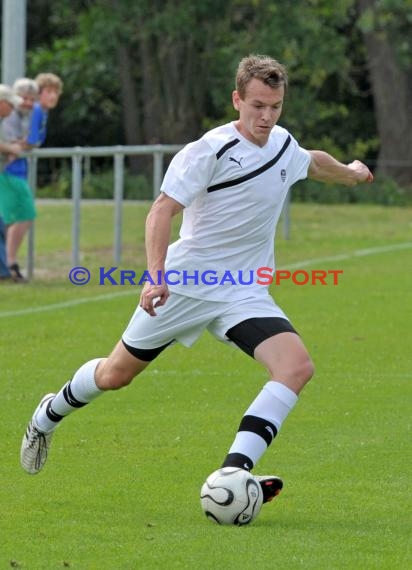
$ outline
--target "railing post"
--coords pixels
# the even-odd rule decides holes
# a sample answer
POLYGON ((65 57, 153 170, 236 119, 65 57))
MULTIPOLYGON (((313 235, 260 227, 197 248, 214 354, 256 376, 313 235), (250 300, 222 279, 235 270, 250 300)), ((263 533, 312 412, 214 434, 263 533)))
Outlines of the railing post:
POLYGON ((119 265, 121 260, 122 240, 122 207, 124 184, 124 154, 117 152, 114 156, 114 264, 119 265))
MULTIPOLYGON (((28 234, 27 257, 27 275, 28 279, 32 279, 34 271, 34 261, 35 239, 35 219, 30 226, 28 234)), ((28 157, 29 173, 28 178, 29 186, 32 192, 33 196, 33 200, 35 200, 37 187, 37 164, 38 160, 37 157, 30 156, 28 157)))
MULTIPOLYGON (((72 202, 72 261, 74 265, 78 265, 80 261, 80 223, 83 171, 84 165, 86 177, 90 169, 90 161, 91 157, 114 156, 114 172, 115 228, 114 259, 120 263, 121 251, 122 217, 122 209, 124 178, 124 156, 128 154, 141 155, 153 154, 153 198, 159 196, 163 175, 164 154, 174 154, 180 150, 183 145, 137 145, 133 146, 75 147, 63 148, 34 149, 28 154, 29 166, 29 183, 35 196, 37 185, 37 163, 40 158, 71 158, 72 174, 71 188, 72 202)), ((34 237, 34 224, 30 231, 28 239, 27 264, 27 271, 29 279, 33 274, 35 254, 34 237)))
POLYGON ((72 217, 72 259, 73 267, 78 266, 80 261, 80 221, 82 181, 82 157, 79 153, 72 156, 72 204, 73 208, 72 217))
POLYGON ((163 173, 163 159, 164 155, 162 151, 155 151, 153 154, 154 160, 153 183, 153 199, 155 199, 159 196, 160 192, 160 188, 162 183, 163 173))

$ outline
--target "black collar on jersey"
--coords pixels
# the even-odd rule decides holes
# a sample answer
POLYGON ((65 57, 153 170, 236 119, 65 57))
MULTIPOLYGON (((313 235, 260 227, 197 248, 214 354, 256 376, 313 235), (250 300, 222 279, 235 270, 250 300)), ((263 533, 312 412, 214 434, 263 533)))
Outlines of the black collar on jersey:
MULTIPOLYGON (((255 177, 259 175, 267 170, 277 163, 284 153, 289 145, 291 141, 291 137, 289 134, 280 151, 278 152, 276 156, 266 163, 257 169, 252 171, 245 175, 235 179, 224 182, 208 187, 207 190, 208 193, 225 188, 232 186, 238 185, 255 177)), ((233 140, 231 146, 235 144, 233 140)), ((222 150, 225 148, 224 146, 222 150)))
POLYGON ((241 141, 237 138, 234 139, 230 141, 221 148, 216 154, 216 158, 218 159, 228 150, 240 142, 241 141))

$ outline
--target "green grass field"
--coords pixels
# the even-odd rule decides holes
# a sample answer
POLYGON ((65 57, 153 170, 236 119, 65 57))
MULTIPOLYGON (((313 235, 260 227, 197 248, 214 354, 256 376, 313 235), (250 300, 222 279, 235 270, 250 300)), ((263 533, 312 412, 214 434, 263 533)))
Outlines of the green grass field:
MULTIPOLYGON (((337 286, 299 286, 285 282, 272 293, 299 330, 315 362, 316 374, 270 449, 256 468, 257 473, 277 473, 285 479, 284 492, 248 527, 220 527, 209 522, 200 510, 199 491, 206 476, 220 465, 233 438, 241 416, 266 379, 265 371, 243 354, 219 344, 206 333, 191 350, 177 345, 165 351, 139 379, 126 389, 105 395, 69 418, 57 429, 47 466, 38 476, 29 476, 19 468, 20 440, 32 411, 43 394, 57 390, 85 360, 107 354, 122 333, 140 293, 134 286, 98 286, 97 267, 112 265, 112 207, 87 205, 82 208, 82 264, 92 271, 90 284, 77 288, 66 278, 70 267, 70 206, 40 204, 36 233, 36 277, 29 285, 0 285, 1 384, 0 568, 110 570, 206 569, 281 570, 406 570, 411 568, 411 326, 412 210, 366 206, 292 205, 292 238, 286 242, 279 231, 277 266, 344 270, 337 286)), ((149 205, 128 204, 124 210, 124 269, 144 269, 143 224, 149 205)))

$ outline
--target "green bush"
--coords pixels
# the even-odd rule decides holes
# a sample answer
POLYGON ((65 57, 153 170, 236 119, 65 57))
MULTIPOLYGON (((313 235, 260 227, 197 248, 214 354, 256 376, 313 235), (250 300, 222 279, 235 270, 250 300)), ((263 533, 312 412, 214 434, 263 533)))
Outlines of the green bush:
MULTIPOLYGON (((82 183, 82 198, 89 199, 112 199, 114 195, 114 176, 112 170, 95 173, 88 173, 83 176, 82 183)), ((151 200, 153 196, 153 190, 151 181, 144 175, 131 175, 125 171, 124 182, 124 199, 151 200)), ((37 189, 36 195, 40 198, 71 198, 71 187, 72 183, 70 170, 62 170, 58 176, 51 182, 37 189)))
MULTIPOLYGON (((113 198, 114 192, 114 179, 112 170, 96 174, 90 174, 84 177, 83 181, 82 194, 83 198, 96 199, 109 199, 113 198)), ((125 172, 124 179, 124 199, 152 199, 153 190, 149 181, 145 175, 132 175, 125 172)))
MULTIPOLYGON (((309 202, 326 204, 349 203, 366 203, 397 206, 412 205, 412 187, 406 188, 398 186, 392 179, 377 177, 373 184, 348 187, 322 183, 307 179, 296 184, 292 191, 292 200, 296 202, 309 202)), ((86 199, 112 199, 114 192, 114 181, 113 170, 110 169, 95 173, 93 172, 84 174, 82 184, 82 197, 86 199)), ((152 179, 144 174, 133 175, 125 170, 124 185, 124 198, 132 200, 153 200, 152 179)), ((69 169, 65 169, 55 176, 52 182, 37 189, 37 196, 41 198, 71 198, 71 173, 69 169)))
POLYGON ((408 188, 400 187, 393 179, 377 177, 373 184, 359 185, 354 187, 338 186, 330 184, 325 184, 311 180, 307 180, 301 181, 294 186, 292 192, 292 200, 296 202, 315 202, 325 204, 348 203, 366 203, 397 206, 412 205, 412 188, 408 188))

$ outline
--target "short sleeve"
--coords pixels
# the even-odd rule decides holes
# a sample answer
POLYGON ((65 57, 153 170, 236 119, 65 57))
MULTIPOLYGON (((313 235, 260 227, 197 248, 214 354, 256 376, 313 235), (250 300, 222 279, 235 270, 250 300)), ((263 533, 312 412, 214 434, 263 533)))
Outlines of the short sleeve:
POLYGON ((300 180, 307 178, 309 166, 311 161, 311 156, 309 152, 305 149, 299 146, 298 142, 292 137, 292 143, 294 146, 294 151, 292 157, 292 167, 293 177, 291 181, 291 185, 300 180))
POLYGON ((21 123, 19 116, 15 109, 10 115, 3 120, 2 125, 2 129, 4 140, 9 141, 15 141, 21 138, 22 134, 21 123))
POLYGON ((185 207, 189 206, 194 199, 208 188, 210 181, 213 177, 217 162, 216 155, 207 142, 203 138, 189 144, 176 154, 171 163, 166 173, 161 187, 161 191, 178 202, 185 207))
POLYGON ((47 118, 47 115, 44 113, 39 105, 35 105, 32 113, 31 118, 27 139, 27 143, 34 146, 38 146, 44 143, 45 137, 45 126, 47 118))

